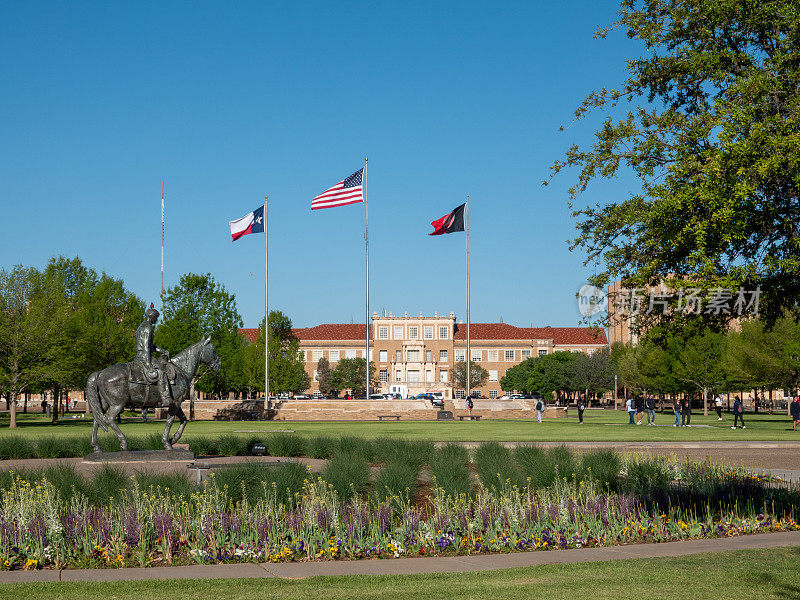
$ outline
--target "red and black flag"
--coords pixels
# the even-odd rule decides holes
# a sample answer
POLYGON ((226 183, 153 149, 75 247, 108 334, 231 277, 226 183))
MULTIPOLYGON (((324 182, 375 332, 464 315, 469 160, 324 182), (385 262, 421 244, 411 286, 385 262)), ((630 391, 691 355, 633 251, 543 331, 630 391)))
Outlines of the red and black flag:
POLYGON ((438 235, 456 232, 465 230, 464 223, 464 217, 465 203, 456 208, 450 213, 430 223, 436 230, 428 235, 438 235))

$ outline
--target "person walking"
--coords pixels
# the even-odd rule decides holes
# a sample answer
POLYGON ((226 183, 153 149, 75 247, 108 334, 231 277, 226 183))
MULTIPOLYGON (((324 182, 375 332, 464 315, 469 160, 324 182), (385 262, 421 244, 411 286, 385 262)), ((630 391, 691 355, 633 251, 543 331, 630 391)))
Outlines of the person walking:
POLYGON ((466 399, 466 405, 467 413, 470 417, 471 419, 472 414, 472 410, 474 406, 473 400, 471 395, 468 395, 466 399))
POLYGON ((542 418, 545 407, 544 402, 542 398, 539 398, 535 406, 535 408, 537 412, 537 418, 539 423, 542 423, 542 418))
POLYGON ((673 411, 675 416, 675 420, 672 427, 679 427, 681 418, 681 403, 678 397, 673 397, 673 411))
POLYGON ((579 424, 583 424, 583 414, 586 407, 586 395, 579 397, 577 404, 577 408, 579 421, 579 424))
POLYGON ((655 425, 655 417, 656 399, 651 393, 647 398, 646 402, 647 422, 648 426, 655 425))
POLYGON ((742 429, 746 428, 743 418, 743 404, 741 400, 737 394, 733 407, 734 419, 734 425, 730 428, 735 429, 737 428, 737 423, 741 420, 742 429))
POLYGON ((793 431, 796 431, 799 423, 800 425, 800 396, 795 395, 790 405, 790 414, 792 418, 793 422, 793 431))
POLYGON ((635 424, 635 409, 633 403, 633 401, 629 396, 626 400, 626 408, 629 415, 629 424, 635 424))
POLYGON ((690 395, 684 395, 684 398, 681 404, 681 426, 690 426, 691 416, 691 399, 690 395))
POLYGON ((644 413, 644 396, 641 394, 637 395, 635 400, 636 416, 636 424, 641 426, 644 413))
POLYGON ((722 421, 722 414, 723 398, 722 394, 718 394, 714 402, 715 404, 715 409, 717 413, 718 417, 718 421, 722 421))

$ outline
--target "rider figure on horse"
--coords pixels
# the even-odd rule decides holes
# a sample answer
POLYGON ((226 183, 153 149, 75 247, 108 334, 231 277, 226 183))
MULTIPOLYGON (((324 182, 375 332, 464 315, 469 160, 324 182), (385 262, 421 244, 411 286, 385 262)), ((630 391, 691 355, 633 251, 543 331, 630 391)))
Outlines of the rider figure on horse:
POLYGON ((173 401, 173 397, 166 371, 166 363, 169 359, 169 352, 156 346, 153 341, 155 324, 159 316, 159 312, 151 304, 150 308, 146 310, 144 320, 136 330, 136 352, 134 363, 144 364, 145 375, 149 381, 157 381, 163 409, 170 407, 173 401), (162 355, 159 361, 154 361, 152 356, 154 351, 162 355))

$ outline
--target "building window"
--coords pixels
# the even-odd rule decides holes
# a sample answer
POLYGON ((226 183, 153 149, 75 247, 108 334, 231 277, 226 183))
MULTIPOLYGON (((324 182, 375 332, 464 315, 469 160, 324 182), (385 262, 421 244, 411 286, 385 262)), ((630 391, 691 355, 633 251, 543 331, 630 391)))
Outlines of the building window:
POLYGON ((425 326, 424 329, 424 339, 427 340, 432 340, 433 338, 433 327, 431 326, 425 326))
POLYGON ((461 399, 465 398, 465 391, 460 389, 455 391, 455 396, 457 399, 461 399))
POLYGON ((388 381, 388 373, 386 369, 381 369, 379 373, 379 378, 380 382, 385 383, 388 381))
POLYGON ((462 349, 461 350, 457 349, 455 351, 455 362, 464 362, 465 360, 466 351, 462 349))
POLYGON ((388 352, 385 350, 380 350, 379 353, 379 361, 383 363, 387 362, 388 360, 388 355, 387 357, 388 352))
POLYGON ((489 390, 488 394, 489 398, 495 399, 496 397, 497 399, 498 394, 497 390, 489 390))
POLYGON ((300 350, 299 353, 300 359, 304 362, 308 361, 307 360, 307 354, 306 350, 300 350))
POLYGON ((474 362, 481 362, 482 355, 482 351, 479 349, 477 350, 473 349, 471 350, 472 360, 474 362))
MULTIPOLYGON (((373 349, 370 349, 369 352, 369 361, 373 361, 373 349)), ((363 351, 362 353, 362 358, 363 356, 363 351)))
POLYGON ((579 349, 572 349, 571 352, 574 353, 580 353, 583 351, 579 349))
POLYGON ((439 358, 440 362, 448 362, 448 351, 446 350, 440 350, 439 358))
POLYGON ((440 382, 448 382, 448 371, 446 370, 440 370, 440 382))
POLYGON ((425 381, 428 382, 433 382, 433 371, 431 370, 426 370, 426 374, 425 381))
POLYGON ((338 350, 330 350, 329 353, 329 361, 332 362, 338 362, 340 358, 340 351, 338 350))
POLYGON ((498 350, 494 349, 496 350, 488 350, 487 353, 487 358, 488 362, 498 362, 498 350))
POLYGON ((313 380, 314 382, 318 382, 318 372, 319 371, 315 370, 313 372, 313 380))
POLYGON ((352 349, 345 350, 346 358, 351 359, 357 358, 356 357, 356 350, 352 349))
POLYGON ((393 333, 393 339, 398 340, 402 340, 403 338, 403 326, 394 326, 393 333))
POLYGON ((490 370, 488 371, 489 375, 489 380, 490 382, 494 382, 498 381, 498 371, 496 370, 490 370))
POLYGON ((505 350, 505 361, 508 362, 513 362, 515 358, 515 351, 513 350, 505 350))
POLYGON ((418 339, 418 327, 416 326, 409 326, 409 339, 418 339))
POLYGON ((545 349, 539 349, 538 352, 538 356, 544 356, 548 354, 548 351, 545 349))
POLYGON ((400 362, 402 361, 401 352, 400 350, 396 350, 395 353, 395 362, 400 362))
POLYGON ((448 339, 449 335, 449 328, 446 326, 440 326, 439 329, 439 339, 448 339))
POLYGON ((323 356, 323 351, 321 350, 313 350, 313 360, 315 363, 319 361, 323 356))
POLYGON ((430 350, 426 350, 425 354, 425 358, 426 362, 430 362, 432 359, 432 353, 430 350))
POLYGON ((522 349, 521 352, 521 359, 524 360, 529 359, 531 356, 531 350, 529 349, 522 349))
POLYGON ((407 360, 410 362, 419 362, 420 360, 420 351, 418 350, 408 350, 407 353, 407 360))
POLYGON ((379 327, 379 339, 384 340, 388 339, 388 327, 384 326, 380 326, 382 327, 379 327))
POLYGON ((401 382, 402 380, 402 374, 401 370, 397 370, 396 373, 395 381, 397 382, 401 382))
POLYGON ((407 381, 410 383, 416 383, 420 381, 420 371, 418 370, 409 370, 407 373, 407 381))

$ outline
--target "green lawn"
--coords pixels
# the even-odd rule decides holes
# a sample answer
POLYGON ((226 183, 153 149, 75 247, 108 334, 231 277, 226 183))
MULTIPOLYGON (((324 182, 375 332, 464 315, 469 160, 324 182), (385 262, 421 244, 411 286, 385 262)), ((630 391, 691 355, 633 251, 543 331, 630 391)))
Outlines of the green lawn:
MULTIPOLYGON (((550 419, 540 424, 533 420, 484 420, 476 422, 446 421, 401 421, 397 422, 349 421, 294 422, 288 421, 262 422, 231 422, 199 421, 188 423, 184 436, 215 435, 223 433, 240 433, 245 436, 260 431, 291 430, 304 435, 356 435, 371 438, 383 436, 450 441, 709 441, 730 440, 775 441, 800 440, 800 431, 792 432, 790 419, 786 415, 746 414, 747 430, 731 430, 732 416, 723 412, 724 422, 717 421, 716 415, 707 417, 697 413, 692 416, 692 424, 713 426, 684 428, 662 427, 648 427, 645 422, 640 426, 629 426, 626 411, 600 410, 587 410, 585 416, 585 423, 580 426, 575 415, 565 419, 550 419)), ((8 415, 3 413, 0 417, 0 436, 11 435, 32 436, 69 435, 90 436, 91 420, 66 418, 54 426, 37 414, 18 415, 19 427, 14 430, 8 428, 8 415)), ((145 435, 163 432, 164 421, 145 423, 131 412, 121 426, 126 435, 145 435)), ((657 423, 670 425, 674 419, 673 414, 660 414, 656 416, 657 423)))
POLYGON ((644 559, 520 568, 489 572, 428 575, 320 577, 299 580, 239 579, 215 580, 174 580, 142 582, 96 583, 56 583, 0 585, 0 596, 7 598, 81 600, 88 598, 147 600, 208 598, 245 600, 284 599, 322 600, 384 598, 395 600, 423 598, 451 599, 462 598, 502 598, 508 600, 527 598, 560 599, 589 598, 593 600, 692 599, 727 600, 732 599, 787 599, 800 597, 800 546, 774 549, 702 554, 676 558, 644 559))

